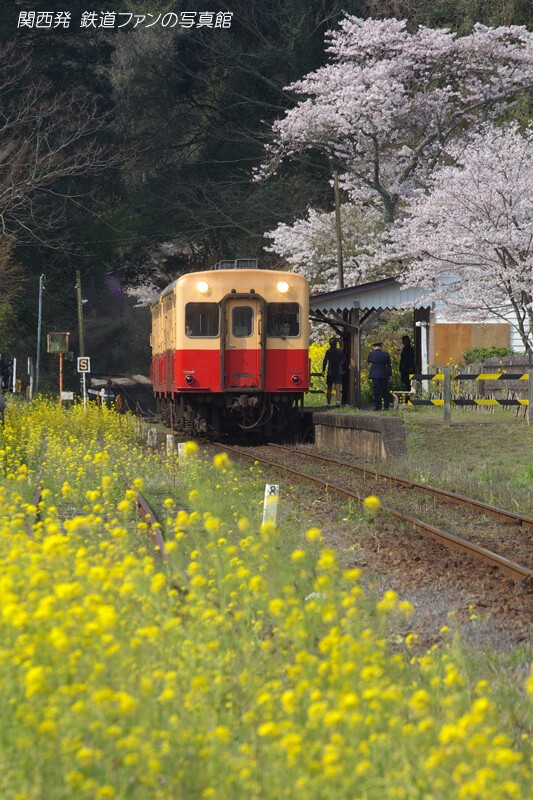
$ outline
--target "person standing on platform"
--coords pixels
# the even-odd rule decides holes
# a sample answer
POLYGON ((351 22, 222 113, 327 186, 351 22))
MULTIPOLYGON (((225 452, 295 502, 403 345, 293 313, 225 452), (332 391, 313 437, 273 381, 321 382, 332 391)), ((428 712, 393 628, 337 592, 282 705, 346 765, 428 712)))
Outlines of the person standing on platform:
POLYGON ((335 386, 337 407, 341 407, 342 385, 342 378, 344 359, 344 352, 338 348, 336 339, 333 336, 329 341, 330 346, 325 355, 322 367, 322 372, 325 373, 327 368, 326 385, 327 383, 327 404, 330 406, 333 386, 335 386))
POLYGON ((384 410, 388 410, 391 401, 390 384, 392 377, 392 371, 390 355, 387 351, 383 350, 381 341, 373 344, 373 349, 368 356, 368 361, 370 364, 369 376, 372 380, 375 405, 374 410, 378 411, 382 410, 382 403, 384 410))
POLYGON ((100 390, 101 400, 101 405, 104 405, 109 409, 113 408, 115 403, 116 397, 116 393, 113 387, 112 379, 108 379, 106 383, 105 387, 100 390))
POLYGON ((409 392, 411 388, 411 382, 410 375, 415 374, 415 356, 414 349, 409 336, 405 335, 402 338, 403 347, 401 352, 399 368, 402 386, 405 391, 409 392))
POLYGON ((1 353, 0 354, 0 392, 4 387, 4 376, 6 372, 7 368, 7 362, 3 357, 1 353))
POLYGON ((13 359, 7 359, 4 366, 2 379, 3 383, 3 388, 4 392, 9 392, 12 388, 13 363, 13 359))
POLYGON ((348 405, 350 401, 350 393, 349 389, 350 377, 350 372, 349 368, 350 364, 350 345, 348 339, 344 339, 342 349, 341 351, 343 355, 342 376, 342 405, 348 405))

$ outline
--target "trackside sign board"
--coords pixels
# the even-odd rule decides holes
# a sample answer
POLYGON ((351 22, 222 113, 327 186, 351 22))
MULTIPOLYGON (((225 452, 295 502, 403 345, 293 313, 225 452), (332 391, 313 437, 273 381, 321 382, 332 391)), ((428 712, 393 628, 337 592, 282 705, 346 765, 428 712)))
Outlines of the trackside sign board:
POLYGON ((80 373, 90 372, 90 357, 77 357, 77 371, 80 373))

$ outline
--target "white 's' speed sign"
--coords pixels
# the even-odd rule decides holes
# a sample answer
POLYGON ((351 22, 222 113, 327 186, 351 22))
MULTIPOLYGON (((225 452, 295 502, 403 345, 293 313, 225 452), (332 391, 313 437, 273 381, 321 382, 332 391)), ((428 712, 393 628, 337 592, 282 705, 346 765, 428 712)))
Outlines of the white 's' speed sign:
POLYGON ((90 357, 77 357, 77 372, 82 373, 90 372, 90 357))

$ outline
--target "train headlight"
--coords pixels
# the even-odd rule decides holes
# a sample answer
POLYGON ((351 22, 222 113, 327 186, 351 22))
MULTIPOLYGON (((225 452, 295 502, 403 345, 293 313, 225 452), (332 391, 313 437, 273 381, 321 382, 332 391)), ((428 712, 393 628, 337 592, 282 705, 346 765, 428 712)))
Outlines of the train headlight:
POLYGON ((293 383, 298 384, 300 381, 300 377, 297 375, 293 375, 292 378, 293 383))
POLYGON ((202 280, 197 282, 197 288, 200 293, 205 294, 209 291, 209 284, 205 281, 202 280))
POLYGON ((185 381, 189 384, 191 384, 194 382, 194 378, 192 375, 188 375, 185 377, 185 381))
POLYGON ((280 281, 277 283, 277 287, 278 291, 282 293, 286 293, 289 289, 289 284, 285 281, 280 281))

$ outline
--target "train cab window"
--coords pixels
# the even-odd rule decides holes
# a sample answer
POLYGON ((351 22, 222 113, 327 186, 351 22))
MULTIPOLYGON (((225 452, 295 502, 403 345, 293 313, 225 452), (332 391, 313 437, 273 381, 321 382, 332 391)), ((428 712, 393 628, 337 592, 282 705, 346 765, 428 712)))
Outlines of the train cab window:
POLYGON ((191 303, 187 303, 185 309, 185 331, 187 336, 192 337, 214 337, 219 335, 219 305, 216 303, 195 302, 191 303))
POLYGON ((295 337, 300 335, 300 308, 298 303, 269 303, 267 306, 267 336, 280 338, 295 337))
POLYGON ((234 337, 241 338, 247 337, 251 335, 253 331, 253 309, 248 306, 237 306, 232 309, 232 333, 234 337))

